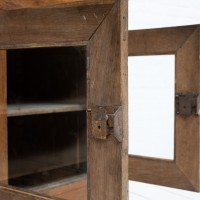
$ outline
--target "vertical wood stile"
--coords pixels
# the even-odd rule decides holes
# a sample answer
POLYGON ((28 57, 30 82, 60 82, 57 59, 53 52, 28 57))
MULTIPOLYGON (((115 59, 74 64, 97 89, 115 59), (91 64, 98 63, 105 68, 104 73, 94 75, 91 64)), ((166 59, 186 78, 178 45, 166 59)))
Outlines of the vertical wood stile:
POLYGON ((120 3, 120 14, 121 26, 120 30, 121 36, 121 57, 120 55, 121 63, 120 61, 121 69, 121 99, 123 111, 122 117, 123 123, 123 138, 124 140, 122 144, 122 153, 121 151, 122 157, 122 199, 124 200, 128 199, 127 193, 128 189, 128 138, 128 1, 126 0, 121 0, 120 3))
MULTIPOLYGON (((199 52, 199 62, 198 60, 199 64, 198 63, 199 67, 200 70, 200 27, 200 26, 198 26, 198 37, 199 43, 198 41, 199 45, 199 50, 198 48, 199 52)), ((199 188, 198 188, 200 192, 200 132, 199 134, 199 188)), ((199 95, 200 93, 200 71, 199 72, 199 95)), ((200 115, 199 117, 199 126, 200 124, 200 115)), ((200 127, 199 128, 200 130, 200 127)))
MULTIPOLYGON (((196 150, 199 149, 199 116, 190 116, 186 117, 178 115, 177 114, 175 119, 176 123, 175 132, 176 137, 175 160, 177 166, 181 171, 187 179, 193 186, 195 191, 199 191, 199 180, 198 176, 199 168, 199 152, 196 150)), ((176 52, 176 93, 199 93, 199 52, 198 54, 199 48, 198 40, 199 34, 197 27, 194 32, 193 32, 176 52)))
POLYGON ((6 77, 6 51, 4 50, 0 50, 0 182, 7 183, 8 175, 8 159, 7 140, 7 116, 6 112, 7 99, 6 84, 7 86, 6 77))
POLYGON ((128 182, 128 150, 127 145, 128 138, 127 117, 128 114, 127 109, 127 60, 128 56, 127 33, 127 0, 117 0, 112 9, 90 40, 88 53, 90 62, 88 69, 88 109, 90 109, 94 106, 122 106, 123 117, 123 130, 122 128, 123 139, 122 143, 118 142, 113 136, 109 136, 106 140, 92 138, 91 134, 91 130, 89 126, 88 133, 88 164, 89 168, 88 173, 88 180, 89 184, 88 197, 89 200, 127 200, 128 188, 127 186, 128 182))

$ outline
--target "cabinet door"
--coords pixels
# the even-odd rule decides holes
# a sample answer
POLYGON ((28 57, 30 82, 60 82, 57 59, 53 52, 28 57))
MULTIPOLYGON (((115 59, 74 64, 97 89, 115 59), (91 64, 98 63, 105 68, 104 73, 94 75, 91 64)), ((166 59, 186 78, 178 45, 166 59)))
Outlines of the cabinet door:
POLYGON ((46 199, 121 200, 128 200, 128 107, 127 98, 128 90, 127 83, 128 33, 127 29, 128 13, 128 0, 72 0, 61 0, 53 3, 49 1, 39 3, 33 0, 28 3, 24 2, 13 1, 8 5, 4 3, 0 4, 0 17, 3 22, 0 26, 0 55, 0 186, 0 199, 8 200, 41 200, 46 199), (74 183, 78 188, 74 191, 74 183))
MULTIPOLYGON (((199 26, 189 26, 185 27, 165 28, 161 29, 145 30, 129 31, 129 56, 164 55, 175 55, 175 93, 174 97, 175 107, 174 120, 175 118, 174 133, 174 159, 171 160, 167 159, 152 158, 143 156, 129 155, 129 179, 132 180, 161 185, 195 191, 200 191, 200 157, 199 112, 199 106, 198 97, 200 88, 199 59, 199 26)), ((134 129, 129 134, 134 136, 134 129)), ((150 129, 148 133, 151 134, 154 130, 150 129)), ((148 103, 148 96, 145 97, 148 103)), ((134 67, 135 66, 129 66, 129 68, 134 67)), ((144 104, 144 107, 149 106, 144 104)), ((130 105, 133 102, 129 102, 130 105)), ((153 70, 153 65, 151 69, 153 70)), ((155 94, 155 99, 157 98, 155 94)))

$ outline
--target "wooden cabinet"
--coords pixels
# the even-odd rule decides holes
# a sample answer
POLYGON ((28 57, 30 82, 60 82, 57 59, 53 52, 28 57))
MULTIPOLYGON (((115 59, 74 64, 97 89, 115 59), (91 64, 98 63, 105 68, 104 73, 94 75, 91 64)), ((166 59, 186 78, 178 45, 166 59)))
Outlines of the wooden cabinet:
POLYGON ((127 199, 128 171, 128 154, 127 143, 128 139, 127 126, 127 58, 128 54, 127 7, 127 1, 111 0, 72 1, 68 0, 54 1, 32 1, 1 1, 0 6, 0 87, 0 192, 0 198, 5 200, 20 199, 74 199, 123 200, 127 199))
POLYGON ((184 189, 199 191, 200 180, 199 173, 199 118, 198 103, 194 107, 192 102, 180 103, 182 97, 191 97, 197 100, 199 93, 199 26, 179 27, 162 29, 130 31, 128 35, 127 20, 128 16, 128 0, 122 0, 22 0, 2 0, 0 4, 0 149, 0 199, 7 200, 36 200, 51 199, 124 200, 128 200, 128 179, 184 189), (128 71, 127 62, 128 54, 132 56, 173 54, 176 58, 176 93, 175 97, 177 101, 175 117, 175 145, 174 160, 159 159, 128 155, 128 71))

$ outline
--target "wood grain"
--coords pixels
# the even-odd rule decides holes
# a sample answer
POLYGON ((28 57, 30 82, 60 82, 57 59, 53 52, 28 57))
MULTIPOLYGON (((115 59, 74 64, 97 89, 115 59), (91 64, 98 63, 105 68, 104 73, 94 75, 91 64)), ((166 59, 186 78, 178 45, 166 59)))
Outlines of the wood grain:
POLYGON ((67 193, 64 193, 58 196, 59 198, 69 200, 87 200, 87 187, 81 187, 83 188, 78 188, 74 191, 71 191, 67 193))
POLYGON ((0 198, 3 200, 54 200, 58 199, 59 200, 58 198, 54 197, 55 198, 51 198, 49 197, 44 195, 42 196, 38 194, 32 192, 32 193, 27 192, 19 189, 19 188, 4 186, 0 186, 0 198))
POLYGON ((120 51, 121 55, 120 56, 120 64, 121 70, 120 68, 121 74, 120 72, 121 78, 120 76, 121 82, 121 86, 120 84, 121 90, 121 94, 122 114, 123 134, 123 139, 121 153, 122 158, 121 162, 122 166, 121 172, 122 180, 121 179, 122 200, 127 200, 128 198, 128 181, 127 183, 128 177, 128 1, 126 0, 121 0, 120 3, 120 38, 121 36, 120 51))
MULTIPOLYGON (((176 149, 175 153, 176 157, 176 163, 179 168, 185 175, 194 187, 196 191, 200 191, 200 187, 199 170, 200 166, 199 153, 200 155, 199 147, 200 145, 199 140, 200 134, 199 130, 200 126, 199 121, 199 116, 191 116, 187 117, 176 115, 176 126, 175 130, 176 138, 176 149)), ((199 83, 200 79, 199 60, 199 27, 196 30, 185 42, 178 50, 176 54, 176 93, 199 93, 200 91, 199 83)))
MULTIPOLYGON (((113 136, 110 136, 107 141, 101 141, 90 138, 88 140, 88 155, 89 169, 88 179, 89 177, 88 199, 109 200, 127 200, 128 188, 127 186, 128 182, 128 151, 127 144, 128 138, 127 134, 128 130, 127 125, 127 59, 128 55, 127 50, 127 8, 128 0, 117 0, 113 6, 113 0, 100 0, 98 1, 92 0, 78 4, 73 4, 80 6, 65 7, 65 5, 61 6, 61 1, 54 4, 39 5, 38 9, 31 9, 38 7, 38 5, 30 4, 24 7, 25 4, 13 4, 10 0, 10 6, 7 4, 2 5, 2 9, 8 9, 0 12, 0 17, 3 21, 0 25, 0 48, 13 48, 51 46, 62 44, 77 44, 90 40, 88 50, 89 57, 88 82, 88 109, 93 105, 113 105, 122 106, 123 112, 123 139, 122 143, 118 142, 113 136), (49 7, 56 6, 56 8, 42 8, 41 7, 49 7), (58 9, 58 3, 60 4, 58 9)), ((0 186, 0 190, 1 198, 5 200, 12 199, 18 200, 51 199, 47 197, 42 197, 39 195, 22 191, 14 188, 0 186)), ((68 0, 68 5, 73 2, 68 0)))
POLYGON ((190 26, 186 27, 179 27, 169 28, 153 29, 145 30, 129 31, 129 56, 134 55, 148 55, 155 54, 153 55, 160 54, 174 54, 174 53, 185 41, 192 33, 197 27, 198 26, 190 26))
POLYGON ((64 7, 85 5, 90 5, 105 4, 109 4, 114 3, 114 0, 1 0, 0 3, 0 10, 12 10, 28 8, 35 8, 48 7, 46 8, 53 7, 64 7))
POLYGON ((106 5, 97 5, 74 7, 63 8, 35 9, 15 10, 11 11, 0 11, 1 24, 0 25, 0 49, 8 48, 12 48, 29 47, 52 46, 59 46, 60 42, 62 44, 72 45, 76 42, 81 43, 85 43, 85 41, 88 41, 93 34, 101 23, 112 7, 111 3, 106 5))
POLYGON ((183 189, 194 190, 193 186, 184 175, 176 165, 173 161, 164 160, 158 159, 152 159, 143 157, 129 156, 129 179, 131 180, 160 185, 174 187, 183 189))
POLYGON ((2 50, 0 50, 0 170, 0 182, 2 182, 6 183, 8 178, 8 153, 7 134, 7 116, 6 112, 7 98, 7 90, 6 66, 6 51, 2 50))
POLYGON ((8 105, 8 109, 7 113, 8 117, 19 116, 44 114, 57 113, 62 113, 71 112, 82 111, 86 110, 86 106, 82 104, 74 104, 56 103, 30 103, 32 104, 29 103, 25 104, 18 104, 8 105))
MULTIPOLYGON (((127 38, 125 34, 127 33, 127 1, 123 0, 119 0, 115 5, 107 17, 90 40, 89 49, 89 55, 90 63, 88 71, 88 109, 90 109, 94 106, 100 106, 117 105, 122 106, 124 119, 123 122, 123 140, 120 144, 112 135, 106 140, 94 139, 91 135, 91 127, 89 127, 88 132, 89 137, 88 142, 88 163, 89 167, 88 174, 88 199, 93 200, 114 200, 127 200, 128 178, 127 163, 128 165, 127 134, 127 83, 125 79, 127 78, 127 59, 128 55, 127 50, 127 38)), ((87 123, 91 123, 89 119, 87 123)))
MULTIPOLYGON (((199 183, 200 185, 200 135, 198 140, 199 142, 199 173, 198 171, 199 175, 199 183)), ((199 54, 199 59, 200 57, 200 35, 198 39, 199 43, 198 41, 199 46, 198 50, 199 54)), ((199 30, 199 34, 200 32, 200 26, 198 28, 199 30)), ((199 89, 200 87, 200 80, 199 82, 199 89)), ((200 66, 200 61, 199 63, 199 68, 200 66)), ((199 118, 199 122, 200 124, 200 120, 199 118)), ((200 191, 200 188, 199 189, 200 191)), ((200 186, 199 186, 199 187, 200 187, 200 186)))
MULTIPOLYGON (((88 189, 87 188, 87 180, 85 179, 78 181, 65 185, 63 185, 53 188, 42 191, 41 191, 42 193, 47 195, 50 196, 57 196, 57 197, 63 194, 64 194, 68 195, 66 193, 73 191, 75 196, 76 194, 77 196, 77 191, 75 190, 82 188, 88 189)), ((87 192, 86 192, 83 194, 81 194, 86 196, 87 192)))
MULTIPOLYGON (((156 159, 151 159, 133 156, 129 156, 129 179, 134 180, 167 186, 196 191, 200 191, 200 149, 199 116, 188 116, 188 117, 176 115, 175 118, 175 160, 172 162, 156 159)), ((129 56, 165 54, 175 54, 176 58, 176 93, 200 93, 199 70, 199 25, 193 26, 179 27, 159 29, 135 31, 131 31, 129 34, 129 56)))
POLYGON ((53 41, 49 42, 46 43, 44 42, 38 43, 25 43, 23 44, 17 43, 13 45, 14 44, 5 44, 1 46, 0 47, 3 49, 7 49, 9 50, 14 48, 15 49, 22 49, 39 48, 44 48, 49 47, 47 48, 56 47, 81 47, 86 46, 88 45, 88 41, 73 41, 61 42, 53 43, 53 41))

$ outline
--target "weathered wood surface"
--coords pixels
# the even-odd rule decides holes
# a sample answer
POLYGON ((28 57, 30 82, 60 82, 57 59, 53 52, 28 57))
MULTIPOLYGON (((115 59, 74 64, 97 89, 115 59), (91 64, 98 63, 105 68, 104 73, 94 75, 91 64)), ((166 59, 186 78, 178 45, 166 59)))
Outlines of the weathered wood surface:
MULTIPOLYGON (((175 135, 176 141, 175 156, 176 164, 183 173, 187 178, 190 183, 194 186, 194 190, 200 191, 200 179, 199 175, 200 169, 200 125, 199 121, 200 117, 198 116, 191 116, 187 117, 176 115, 175 124, 175 135)), ((176 93, 200 93, 200 80, 199 57, 199 28, 195 28, 197 29, 190 35, 182 46, 178 50, 176 54, 176 93)))
MULTIPOLYGON (((198 171, 199 175, 199 177, 198 175, 199 179, 199 192, 200 190, 200 135, 198 139, 199 143, 199 173, 198 171)), ((198 41, 199 39, 198 45, 199 43, 199 51, 198 49, 199 55, 199 59, 200 57, 200 36, 199 38, 198 41)), ((200 25, 199 27, 199 34, 200 32, 200 25)), ((200 60, 199 62, 199 68, 200 66, 200 60)))
POLYGON ((190 26, 186 27, 181 27, 167 28, 155 29, 143 30, 129 31, 129 56, 134 55, 149 55, 154 54, 152 55, 161 54, 173 54, 185 41, 195 30, 197 26, 190 26))
MULTIPOLYGON (((154 160, 142 157, 129 156, 129 179, 134 180, 173 187, 196 191, 200 191, 200 149, 199 116, 185 116, 175 115, 175 160, 170 162, 161 160, 154 160)), ((199 82, 200 78, 199 69, 199 25, 193 26, 179 27, 149 30, 133 31, 129 31, 129 56, 165 54, 174 54, 176 57, 176 86, 175 84, 176 93, 200 93, 200 86, 199 82)))
MULTIPOLYGON (((128 0, 117 0, 113 6, 114 0, 100 0, 98 1, 92 0, 90 1, 80 1, 80 4, 73 4, 80 6, 61 6, 57 7, 58 4, 40 5, 38 9, 32 9, 38 7, 33 4, 30 6, 15 6, 3 5, 0 14, 2 21, 0 25, 0 49, 13 48, 49 46, 56 46, 60 44, 71 44, 82 43, 86 44, 89 40, 88 55, 89 62, 88 71, 88 108, 94 105, 107 105, 122 106, 123 112, 123 139, 122 143, 118 142, 113 136, 110 136, 107 141, 100 141, 89 137, 88 142, 88 161, 89 165, 88 174, 89 187, 88 194, 88 199, 109 200, 127 200, 128 192, 128 146, 128 129, 127 125, 128 111, 127 95, 128 91, 127 82, 127 62, 128 52, 127 48, 128 34, 127 28, 128 0), (51 7, 55 8, 40 8, 43 7, 51 7)), ((11 199, 20 200, 35 200, 50 199, 47 197, 41 197, 40 195, 27 193, 18 189, 1 186, 0 191, 1 197, 5 200, 11 199)), ((72 1, 68 1, 68 5, 72 4, 72 1)))
POLYGON ((73 104, 55 103, 43 103, 33 104, 35 103, 30 104, 26 103, 28 104, 18 104, 8 105, 8 111, 7 113, 8 117, 18 116, 31 115, 55 113, 69 112, 82 111, 86 110, 86 106, 81 104, 73 104))
POLYGON ((8 178, 8 154, 7 135, 7 116, 6 112, 7 108, 6 109, 7 101, 7 90, 6 66, 6 51, 2 50, 0 52, 0 182, 2 182, 6 183, 8 178))
POLYGON ((81 180, 79 180, 75 182, 65 185, 60 186, 53 188, 45 190, 47 191, 43 191, 41 192, 50 196, 57 197, 62 199, 71 200, 87 200, 87 180, 85 179, 81 180))
POLYGON ((175 165, 173 161, 169 161, 160 159, 155 159, 147 158, 143 157, 129 156, 129 179, 132 180, 153 184, 167 186, 179 188, 184 189, 194 190, 194 188, 177 166, 175 165))
POLYGON ((73 45, 77 43, 81 45, 81 43, 85 43, 89 40, 101 23, 112 7, 111 3, 106 5, 95 5, 75 7, 59 8, 54 8, 27 9, 7 11, 0 11, 0 17, 1 21, 0 26, 0 49, 9 48, 39 47, 42 46, 56 46, 60 44, 73 45))
POLYGON ((113 2, 116 0, 1 0, 0 3, 0 10, 12 10, 28 8, 34 8, 49 7, 66 7, 73 6, 88 5, 107 4, 115 3, 113 2))
POLYGON ((48 197, 43 195, 44 196, 38 195, 40 194, 26 192, 17 188, 4 186, 0 186, 0 198, 3 200, 54 200, 58 199, 56 197, 52 198, 48 197))
MULTIPOLYGON (((123 140, 121 144, 111 135, 107 140, 93 139, 90 128, 88 131, 88 167, 89 165, 88 176, 89 187, 88 194, 88 199, 93 200, 127 200, 128 186, 127 188, 128 180, 128 152, 127 143, 128 139, 127 116, 128 115, 127 108, 127 60, 128 56, 127 47, 127 0, 120 0, 115 5, 109 14, 93 36, 90 41, 89 48, 89 57, 90 63, 88 69, 88 109, 90 109, 94 106, 104 106, 117 105, 122 106, 123 114, 123 128, 122 132, 123 136, 123 140)), ((91 123, 89 119, 87 123, 91 123)))

